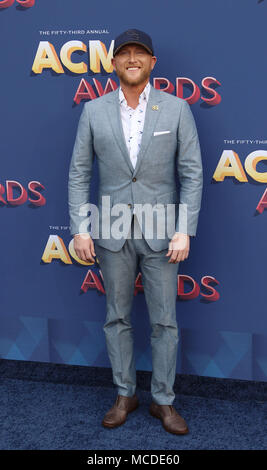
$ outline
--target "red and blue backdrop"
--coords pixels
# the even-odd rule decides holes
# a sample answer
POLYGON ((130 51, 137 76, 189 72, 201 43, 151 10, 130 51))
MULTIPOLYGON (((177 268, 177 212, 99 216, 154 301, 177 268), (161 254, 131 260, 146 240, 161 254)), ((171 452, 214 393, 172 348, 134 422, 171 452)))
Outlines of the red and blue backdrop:
MULTIPOLYGON (((0 339, 0 358, 110 367, 103 329, 106 314, 104 285, 97 265, 82 262, 75 255, 69 229, 67 198, 68 171, 79 118, 85 102, 117 88, 118 80, 110 62, 114 38, 129 27, 147 31, 152 37, 158 60, 150 79, 153 85, 188 101, 196 121, 202 152, 204 175, 204 189, 197 235, 192 241, 189 258, 180 264, 177 282, 177 318, 180 335, 176 372, 204 376, 267 381, 267 293, 266 284, 267 252, 266 247, 267 203, 266 60, 266 34, 267 0, 167 0, 163 3, 156 0, 136 1, 131 6, 123 0, 97 2, 62 0, 1 0, 0 6, 1 75, 0 204, 1 230, 0 339)), ((150 325, 142 285, 142 278, 138 275, 132 312, 137 370, 151 370, 150 325)), ((96 202, 98 180, 95 162, 91 202, 96 202)))

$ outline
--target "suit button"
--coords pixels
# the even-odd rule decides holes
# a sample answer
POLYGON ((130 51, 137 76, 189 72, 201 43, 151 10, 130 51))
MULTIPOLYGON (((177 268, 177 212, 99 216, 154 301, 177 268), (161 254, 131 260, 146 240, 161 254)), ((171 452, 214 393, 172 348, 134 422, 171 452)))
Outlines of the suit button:
POLYGON ((135 177, 131 179, 133 180, 131 181, 136 182, 137 179, 135 177))
POLYGON ((129 202, 128 207, 131 208, 132 206, 131 202, 130 204, 129 202))

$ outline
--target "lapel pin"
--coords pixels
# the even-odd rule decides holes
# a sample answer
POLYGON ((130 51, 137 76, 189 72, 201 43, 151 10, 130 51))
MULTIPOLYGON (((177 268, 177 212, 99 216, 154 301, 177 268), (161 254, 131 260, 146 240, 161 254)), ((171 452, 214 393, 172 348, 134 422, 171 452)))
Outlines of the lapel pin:
POLYGON ((152 110, 158 110, 159 109, 158 105, 153 105, 152 108, 152 110))

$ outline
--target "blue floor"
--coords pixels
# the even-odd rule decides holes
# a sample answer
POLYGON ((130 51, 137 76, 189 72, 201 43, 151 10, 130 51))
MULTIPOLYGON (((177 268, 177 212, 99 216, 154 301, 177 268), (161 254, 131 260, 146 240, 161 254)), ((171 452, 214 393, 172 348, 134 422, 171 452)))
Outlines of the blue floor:
POLYGON ((109 429, 102 427, 101 422, 104 415, 113 404, 116 397, 116 389, 110 387, 62 384, 2 378, 0 382, 0 417, 1 421, 0 442, 0 449, 53 449, 116 450, 125 449, 132 450, 221 449, 267 449, 266 419, 267 415, 267 403, 255 400, 245 401, 234 401, 186 395, 177 395, 174 404, 177 411, 186 419, 189 429, 189 435, 173 435, 165 431, 160 421, 150 415, 148 410, 151 398, 149 392, 137 389, 140 404, 139 408, 129 415, 125 424, 117 428, 109 429))

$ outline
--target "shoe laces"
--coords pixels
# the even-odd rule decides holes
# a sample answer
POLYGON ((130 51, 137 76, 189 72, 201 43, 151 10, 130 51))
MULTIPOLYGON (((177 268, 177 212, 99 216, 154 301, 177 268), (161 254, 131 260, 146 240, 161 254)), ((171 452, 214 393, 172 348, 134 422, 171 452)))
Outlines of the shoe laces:
POLYGON ((117 401, 117 405, 120 401, 124 401, 125 397, 120 395, 118 395, 117 398, 116 403, 117 401))
POLYGON ((120 405, 119 404, 121 400, 121 397, 119 396, 117 396, 116 403, 116 405, 120 405))
POLYGON ((122 396, 118 395, 116 400, 116 404, 118 408, 123 409, 125 409, 125 404, 127 400, 127 397, 122 396))

